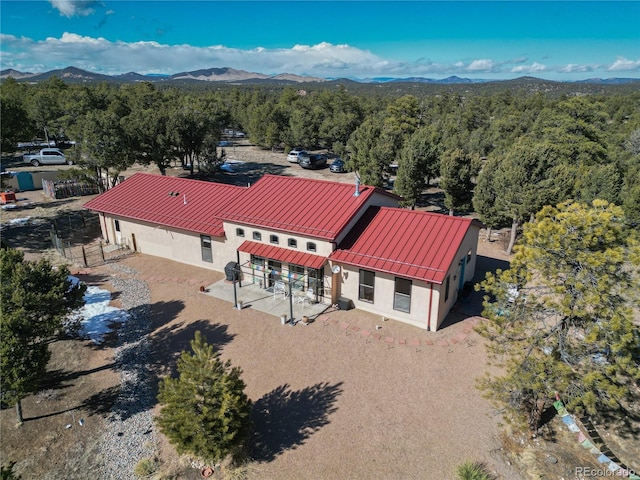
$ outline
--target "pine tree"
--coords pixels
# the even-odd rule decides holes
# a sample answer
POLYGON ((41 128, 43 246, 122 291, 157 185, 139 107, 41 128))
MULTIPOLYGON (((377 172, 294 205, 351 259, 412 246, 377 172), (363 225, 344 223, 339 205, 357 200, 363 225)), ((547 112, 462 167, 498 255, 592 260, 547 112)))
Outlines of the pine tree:
POLYGON ((244 393, 245 383, 240 379, 241 369, 237 367, 231 367, 230 362, 222 362, 212 346, 207 343, 199 330, 191 342, 192 353, 184 351, 179 358, 177 367, 179 374, 179 378, 166 378, 160 381, 158 398, 163 407, 156 420, 161 430, 175 446, 178 452, 191 454, 205 461, 215 463, 221 461, 228 455, 237 453, 247 439, 251 428, 251 402, 244 393))
POLYGON ((594 200, 590 206, 577 203, 563 203, 556 208, 544 207, 536 216, 535 221, 525 224, 523 238, 516 248, 509 270, 490 274, 480 287, 493 296, 491 301, 485 296, 485 316, 489 319, 479 331, 492 341, 488 346, 490 353, 504 371, 504 375, 488 377, 480 383, 486 394, 518 416, 524 416, 532 431, 538 428, 543 411, 553 402, 556 391, 560 394, 569 408, 593 414, 599 409, 617 409, 630 399, 635 385, 640 379, 640 329, 633 319, 633 305, 638 305, 640 249, 636 235, 627 228, 622 209, 603 200, 594 200))
POLYGON ((35 262, 24 261, 24 253, 10 248, 1 248, 0 253, 0 291, 2 314, 0 318, 0 357, 1 369, 0 384, 2 395, 2 401, 11 405, 15 404, 18 422, 22 422, 21 400, 37 388, 39 380, 46 374, 46 366, 50 356, 48 345, 53 336, 60 333, 68 327, 66 321, 70 313, 82 306, 84 302, 83 297, 86 287, 83 283, 73 284, 69 279, 69 271, 64 267, 55 268, 46 260, 35 262))

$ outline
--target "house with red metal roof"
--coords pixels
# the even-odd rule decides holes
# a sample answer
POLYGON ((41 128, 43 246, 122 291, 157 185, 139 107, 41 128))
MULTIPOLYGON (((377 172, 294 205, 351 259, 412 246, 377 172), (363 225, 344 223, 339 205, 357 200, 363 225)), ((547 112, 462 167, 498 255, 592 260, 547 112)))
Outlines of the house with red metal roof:
POLYGON ((475 271, 477 243, 480 224, 470 219, 433 213, 386 207, 370 207, 336 250, 329 255, 330 263, 342 266, 336 282, 343 296, 352 299, 356 307, 433 331, 437 330, 457 299, 457 292, 473 279, 475 271))
POLYGON ((296 177, 266 175, 249 187, 238 187, 209 182, 139 173, 89 202, 84 206, 99 213, 103 237, 109 242, 126 245, 135 251, 222 272, 231 263, 240 272, 242 280, 268 289, 283 283, 312 295, 315 301, 327 304, 349 302, 359 308, 429 330, 437 330, 457 298, 457 292, 474 276, 479 225, 469 219, 398 208, 400 197, 375 187, 296 177))
POLYGON ((243 195, 235 199, 219 211, 218 216, 223 222, 227 243, 238 252, 237 259, 244 276, 254 283, 261 283, 267 288, 284 279, 295 279, 294 288, 313 290, 316 301, 337 303, 338 292, 332 289, 328 275, 328 257, 370 206, 385 206, 398 207, 399 197, 376 187, 348 185, 344 183, 285 176, 265 175, 243 195))
POLYGON ((222 271, 227 260, 235 256, 235 251, 227 249, 223 223, 217 216, 219 210, 248 188, 202 181, 142 173, 137 173, 120 184, 86 203, 85 208, 98 212, 103 239, 109 243, 128 246, 133 251, 174 260, 182 263, 222 271))

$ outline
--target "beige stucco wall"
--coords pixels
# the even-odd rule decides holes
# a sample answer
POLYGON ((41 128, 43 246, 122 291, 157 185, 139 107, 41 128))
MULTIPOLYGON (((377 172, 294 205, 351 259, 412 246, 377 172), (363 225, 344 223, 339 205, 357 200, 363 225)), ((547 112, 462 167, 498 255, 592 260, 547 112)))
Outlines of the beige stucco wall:
POLYGON ((411 308, 409 314, 393 309, 396 276, 375 271, 374 296, 374 303, 359 300, 359 268, 347 265, 342 265, 342 271, 338 276, 340 284, 339 289, 341 298, 353 301, 355 307, 372 313, 413 325, 417 327, 434 331, 438 329, 458 298, 458 291, 462 269, 461 259, 465 262, 463 282, 472 281, 475 273, 479 227, 472 225, 467 233, 456 254, 456 259, 450 267, 442 285, 412 280, 411 308), (448 274, 450 279, 448 299, 445 301, 446 278, 448 274), (471 249, 471 258, 467 264, 467 254, 471 249))
MULTIPOLYGON (((333 251, 333 244, 330 242, 300 235, 294 235, 270 230, 263 228, 256 228, 224 221, 224 227, 226 238, 227 248, 235 252, 244 241, 249 241, 277 247, 293 251, 311 254, 319 256, 326 257, 333 251), (316 244, 316 252, 307 251, 307 242, 312 242, 316 244), (277 244, 270 243, 270 235, 278 235, 279 243, 277 244), (297 241, 297 248, 288 247, 289 238, 297 241), (261 240, 257 240, 253 239, 253 231, 261 233, 261 240), (244 237, 238 237, 236 230, 238 228, 244 229, 244 237)), ((250 282, 253 281, 257 282, 261 281, 266 282, 267 279, 264 272, 251 271, 248 266, 251 256, 250 254, 243 252, 239 252, 240 260, 240 265, 245 265, 242 269, 243 273, 243 279, 250 282)), ((331 280, 325 267, 323 284, 324 294, 322 301, 326 303, 331 302, 331 280)), ((288 264, 283 262, 283 270, 288 273, 288 264)))
POLYGON ((100 221, 104 239, 108 239, 110 243, 125 245, 133 250, 135 237, 135 248, 137 252, 149 255, 166 258, 175 261, 208 269, 223 271, 226 264, 230 261, 236 261, 236 255, 235 250, 231 248, 225 243, 224 238, 211 237, 212 253, 213 262, 202 261, 201 240, 199 234, 160 226, 144 222, 134 222, 121 218, 100 215, 100 221), (120 226, 120 239, 116 237, 114 218, 119 218, 120 226))
POLYGON ((250 241, 278 247, 295 251, 326 257, 333 251, 333 246, 331 242, 321 240, 314 238, 291 234, 260 228, 246 226, 229 222, 224 222, 224 229, 227 242, 232 250, 236 250, 244 241, 250 241), (292 248, 288 246, 288 242, 289 238, 297 240, 297 248, 292 248), (307 250, 307 245, 308 241, 316 244, 316 252, 307 250), (279 244, 272 244, 269 239, 272 234, 278 236, 279 244), (236 232, 237 227, 243 229, 245 234, 245 237, 239 237, 236 232), (261 235, 261 240, 255 240, 253 237, 253 232, 259 232, 261 235))
POLYGON ((344 265, 339 275, 341 298, 351 300, 356 308, 373 313, 380 316, 404 322, 426 330, 429 321, 434 322, 438 315, 439 303, 439 284, 432 285, 426 282, 412 280, 410 313, 394 310, 395 275, 378 272, 375 272, 374 289, 374 303, 359 300, 359 268, 351 266, 344 265))

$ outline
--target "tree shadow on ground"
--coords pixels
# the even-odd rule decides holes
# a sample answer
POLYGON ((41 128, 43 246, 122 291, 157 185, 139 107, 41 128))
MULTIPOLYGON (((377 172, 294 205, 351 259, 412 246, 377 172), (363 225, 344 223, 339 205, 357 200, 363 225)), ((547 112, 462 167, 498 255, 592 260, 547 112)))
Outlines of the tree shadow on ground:
MULTIPOLYGON (((110 341, 104 341, 100 343, 93 343, 92 348, 96 350, 111 348, 118 345, 134 342, 155 329, 157 324, 161 321, 166 324, 176 319, 185 307, 184 302, 179 300, 165 302, 162 301, 154 303, 151 307, 148 303, 123 310, 127 313, 129 321, 122 323, 117 322, 110 325, 113 331, 117 331, 117 336, 108 337, 110 341), (149 313, 152 312, 162 312, 155 314, 149 313)), ((105 319, 109 318, 114 314, 108 313, 104 315, 105 319)))
POLYGON ((221 351, 224 346, 232 341, 235 335, 228 332, 228 325, 212 323, 208 320, 202 319, 187 324, 179 323, 166 326, 154 332, 150 337, 150 368, 155 376, 164 375, 176 376, 177 359, 183 351, 191 351, 190 342, 194 339, 196 331, 200 331, 204 339, 208 344, 213 346, 216 352, 221 351))
POLYGON ((287 170, 292 166, 285 166, 272 163, 246 162, 240 163, 232 163, 231 166, 234 172, 224 172, 222 171, 207 175, 195 174, 192 176, 187 176, 187 178, 193 178, 203 180, 244 187, 248 185, 256 182, 266 174, 288 176, 287 170))
POLYGON ((286 450, 293 449, 302 444, 314 433, 329 423, 329 416, 338 409, 335 405, 337 398, 342 392, 342 381, 333 385, 326 383, 319 383, 298 391, 292 391, 287 384, 278 387, 255 402, 252 413, 254 425, 254 434, 249 446, 249 454, 256 461, 271 461, 286 450))
POLYGON ((506 261, 481 255, 477 255, 476 260, 476 267, 473 281, 465 284, 463 290, 458 292, 458 299, 447 316, 440 325, 440 329, 448 327, 473 316, 482 316, 484 308, 483 304, 485 292, 481 290, 475 291, 475 284, 483 281, 486 277, 486 272, 494 272, 499 269, 504 270, 510 268, 510 263, 506 261))
MULTIPOLYGON (((51 234, 55 231, 65 247, 70 246, 77 246, 89 243, 101 237, 101 233, 97 214, 81 211, 67 211, 63 210, 52 216, 31 216, 27 221, 10 224, 3 227, 3 238, 11 247, 20 249, 30 253, 39 253, 53 247, 51 234)), ((38 209, 44 209, 59 208, 64 202, 36 204, 38 209)), ((75 199, 68 199, 69 203, 75 199)), ((25 211, 25 217, 29 216, 25 211)))
POLYGON ((416 207, 422 208, 426 208, 431 211, 438 213, 448 214, 448 209, 444 205, 444 192, 430 188, 429 189, 421 193, 418 198, 416 202, 416 207))
POLYGON ((41 383, 40 390, 67 388, 63 383, 72 381, 84 376, 115 368, 117 364, 113 363, 109 363, 96 368, 79 371, 69 371, 60 369, 47 371, 47 378, 41 383))

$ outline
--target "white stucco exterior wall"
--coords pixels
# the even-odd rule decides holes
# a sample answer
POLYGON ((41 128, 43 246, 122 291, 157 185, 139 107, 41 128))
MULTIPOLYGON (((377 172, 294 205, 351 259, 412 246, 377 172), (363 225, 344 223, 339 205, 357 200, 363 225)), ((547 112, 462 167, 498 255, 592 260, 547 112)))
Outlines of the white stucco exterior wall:
POLYGON ((201 238, 199 234, 156 225, 144 222, 136 222, 126 219, 100 215, 100 222, 104 239, 112 243, 123 245, 133 249, 140 253, 169 259, 179 262, 212 270, 223 271, 226 264, 230 261, 235 261, 236 257, 235 250, 229 248, 224 238, 216 237, 211 237, 212 257, 212 262, 202 261, 201 238), (116 232, 115 225, 115 220, 119 220, 120 232, 116 232))

